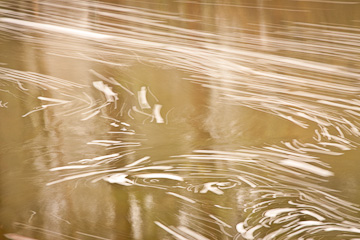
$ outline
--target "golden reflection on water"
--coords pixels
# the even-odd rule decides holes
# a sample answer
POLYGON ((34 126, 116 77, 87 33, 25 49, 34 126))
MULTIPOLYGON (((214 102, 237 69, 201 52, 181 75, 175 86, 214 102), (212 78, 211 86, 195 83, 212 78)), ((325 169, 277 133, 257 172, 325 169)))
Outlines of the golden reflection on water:
MULTIPOLYGON (((315 195, 320 199, 313 207, 305 207, 302 211, 325 206, 329 212, 339 207, 326 201, 332 197, 320 193, 324 186, 341 192, 333 194, 360 205, 357 173, 358 137, 350 128, 358 128, 358 115, 344 111, 340 105, 322 106, 318 99, 294 94, 303 92, 341 99, 341 105, 351 101, 353 111, 358 114, 359 96, 358 82, 359 76, 358 28, 360 22, 356 13, 360 10, 357 1, 334 2, 328 1, 254 1, 82 1, 5 1, 0 4, 1 43, 0 67, 51 76, 81 85, 48 90, 26 80, 26 75, 11 72, 1 75, 0 100, 8 106, 0 108, 1 177, 0 228, 3 234, 14 233, 38 239, 219 239, 252 239, 251 227, 257 228, 259 218, 266 216, 265 209, 289 208, 289 202, 315 195), (308 161, 316 157, 331 166, 334 177, 327 178, 312 175, 301 178, 301 174, 276 165, 281 160, 267 152, 263 157, 258 151, 296 140, 302 143, 316 144, 314 132, 321 130, 326 135, 322 124, 302 119, 309 126, 303 129, 290 112, 299 110, 296 104, 303 104, 306 115, 318 111, 316 117, 328 120, 331 135, 339 127, 348 135, 338 141, 350 141, 351 150, 340 156, 305 151, 310 145, 299 147, 297 154, 309 156, 308 161), (121 168, 146 156, 152 157, 143 166, 170 166, 176 169, 164 173, 183 177, 185 181, 139 178, 132 182, 137 170, 126 172, 132 185, 110 184, 97 178, 108 176, 109 172, 82 178, 70 179, 74 175, 121 168), (114 161, 109 161, 90 169, 63 171, 48 171, 84 159, 88 159, 119 153, 133 153, 114 161), (93 82, 101 80, 99 75, 119 83, 111 85, 119 100, 109 103, 102 92, 94 88, 93 82), (71 105, 48 107, 23 117, 27 113, 45 104, 38 96, 72 102, 71 105), (145 85, 150 109, 139 109, 137 94, 145 85), (257 210, 258 215, 246 209, 260 199, 280 199, 257 210), (137 143, 131 146, 113 145, 108 148, 94 144, 94 140, 119 141, 137 143), (254 165, 246 163, 242 165, 233 159, 239 149, 254 158, 244 157, 245 161, 256 161, 254 165), (93 37, 105 37, 105 41, 82 37, 65 29, 74 28, 85 31, 93 37), (152 112, 157 104, 162 106, 160 112, 165 124, 157 124, 152 112), (250 227, 243 233, 238 224, 246 220, 250 227), (136 133, 123 136, 117 125, 136 133), (201 149, 223 153, 209 154, 192 152, 201 149), (67 177, 71 180, 47 186, 46 184, 67 177), (339 123, 342 115, 354 125, 339 123), (45 31, 47 24, 63 27, 45 31), (10 74, 20 74, 17 81, 10 80, 10 74), (15 24, 5 18, 19 19, 23 21, 15 24), (91 116, 94 107, 99 107, 99 114, 91 116), (27 26, 27 22, 36 22, 44 25, 27 26), (284 81, 278 81, 282 75, 289 77, 284 81), (299 84, 303 79, 308 79, 307 84, 299 84), (224 153, 231 161, 223 161, 224 153)), ((329 237, 333 239, 349 239, 359 234, 357 222, 360 212, 355 210, 347 216, 350 207, 344 202, 343 218, 350 223, 343 228, 341 219, 326 214, 326 219, 344 234, 309 232, 318 237, 329 237)), ((266 232, 281 230, 281 226, 273 225, 256 234, 255 239, 272 236, 266 232)), ((299 221, 309 220, 306 214, 299 221)))

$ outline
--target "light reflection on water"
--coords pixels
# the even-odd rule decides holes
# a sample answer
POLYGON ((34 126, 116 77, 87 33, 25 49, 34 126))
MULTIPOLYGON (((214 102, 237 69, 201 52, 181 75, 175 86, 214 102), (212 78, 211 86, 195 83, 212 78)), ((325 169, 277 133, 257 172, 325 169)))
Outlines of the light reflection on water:
POLYGON ((0 57, 1 165, 1 233, 9 239, 20 239, 24 236, 37 239, 354 239, 360 236, 357 165, 360 109, 359 92, 359 20, 356 14, 359 9, 358 2, 302 1, 214 1, 210 3, 187 1, 79 1, 3 1, 0 5, 1 53, 0 57))

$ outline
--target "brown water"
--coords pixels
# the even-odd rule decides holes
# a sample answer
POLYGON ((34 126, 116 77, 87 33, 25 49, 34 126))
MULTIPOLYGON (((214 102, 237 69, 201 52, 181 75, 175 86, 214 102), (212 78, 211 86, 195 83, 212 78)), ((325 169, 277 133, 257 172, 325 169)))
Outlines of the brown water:
POLYGON ((265 1, 170 1, 2 0, 0 5, 0 234, 5 239, 303 239, 360 239, 359 143, 360 131, 360 17, 360 1, 293 0, 265 1))

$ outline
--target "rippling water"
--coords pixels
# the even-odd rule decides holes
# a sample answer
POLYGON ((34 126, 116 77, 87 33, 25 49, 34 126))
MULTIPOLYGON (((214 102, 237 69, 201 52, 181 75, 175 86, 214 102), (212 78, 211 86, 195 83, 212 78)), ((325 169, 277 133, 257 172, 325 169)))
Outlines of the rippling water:
POLYGON ((360 133, 360 4, 357 0, 337 1, 330 0, 160 1, 23 0, 19 1, 2 0, 0 6, 0 233, 6 239, 22 240, 37 239, 283 239, 360 239, 359 143, 360 133))

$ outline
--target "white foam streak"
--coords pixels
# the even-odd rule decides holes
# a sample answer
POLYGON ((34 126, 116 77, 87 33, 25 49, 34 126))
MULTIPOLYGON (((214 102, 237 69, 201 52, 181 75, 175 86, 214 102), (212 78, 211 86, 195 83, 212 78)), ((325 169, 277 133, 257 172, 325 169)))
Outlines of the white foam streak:
POLYGON ((179 234, 173 230, 167 227, 163 224, 157 221, 154 221, 155 224, 164 230, 169 233, 177 239, 182 240, 188 240, 188 239, 179 234))
POLYGON ((162 107, 162 105, 158 104, 156 104, 154 105, 153 114, 157 123, 164 123, 164 119, 162 117, 160 113, 160 111, 162 107))
POLYGON ((313 217, 320 221, 324 221, 325 219, 324 217, 320 216, 320 215, 308 210, 301 210, 301 213, 312 216, 313 217))
POLYGON ((146 95, 147 91, 146 87, 142 86, 140 91, 138 91, 138 101, 141 108, 142 109, 147 109, 151 108, 147 100, 146 95))
POLYGON ((63 34, 74 35, 74 36, 87 38, 94 39, 100 39, 102 40, 111 38, 111 36, 103 34, 86 31, 78 29, 69 28, 53 25, 41 23, 27 21, 9 18, 0 18, 0 22, 15 24, 23 26, 37 29, 45 31, 55 32, 63 34))
POLYGON ((265 212, 265 216, 268 217, 275 217, 280 214, 290 212, 298 210, 295 208, 279 208, 277 209, 272 209, 265 212))
POLYGON ((134 181, 127 178, 128 176, 128 175, 120 173, 118 174, 114 174, 103 178, 103 180, 104 180, 110 183, 114 183, 126 186, 130 186, 134 184, 134 181))
POLYGON ((189 198, 173 192, 166 192, 167 194, 172 195, 179 198, 191 203, 195 203, 197 202, 189 198))
POLYGON ((63 104, 67 103, 71 102, 70 101, 58 99, 51 98, 39 96, 38 99, 46 101, 54 102, 59 103, 63 103, 63 104))
POLYGON ((105 82, 99 81, 95 81, 94 83, 93 81, 93 86, 100 91, 103 92, 106 97, 107 101, 112 102, 118 100, 118 94, 113 92, 111 88, 106 84, 103 83, 105 82))
POLYGON ((333 172, 320 168, 304 162, 302 162, 291 160, 282 160, 280 163, 283 165, 293 167, 306 171, 319 175, 325 177, 333 176, 334 175, 333 172))
POLYGON ((50 171, 68 170, 69 169, 81 169, 91 167, 93 167, 93 165, 69 165, 71 166, 66 166, 51 168, 50 171))
POLYGON ((154 179, 158 178, 162 178, 174 180, 179 181, 184 181, 184 178, 180 176, 172 174, 160 173, 151 173, 147 174, 143 174, 135 175, 135 177, 142 178, 154 178, 154 179))
POLYGON ((128 167, 132 167, 137 165, 150 159, 150 156, 145 156, 147 157, 144 157, 134 162, 127 165, 125 166, 128 167))

